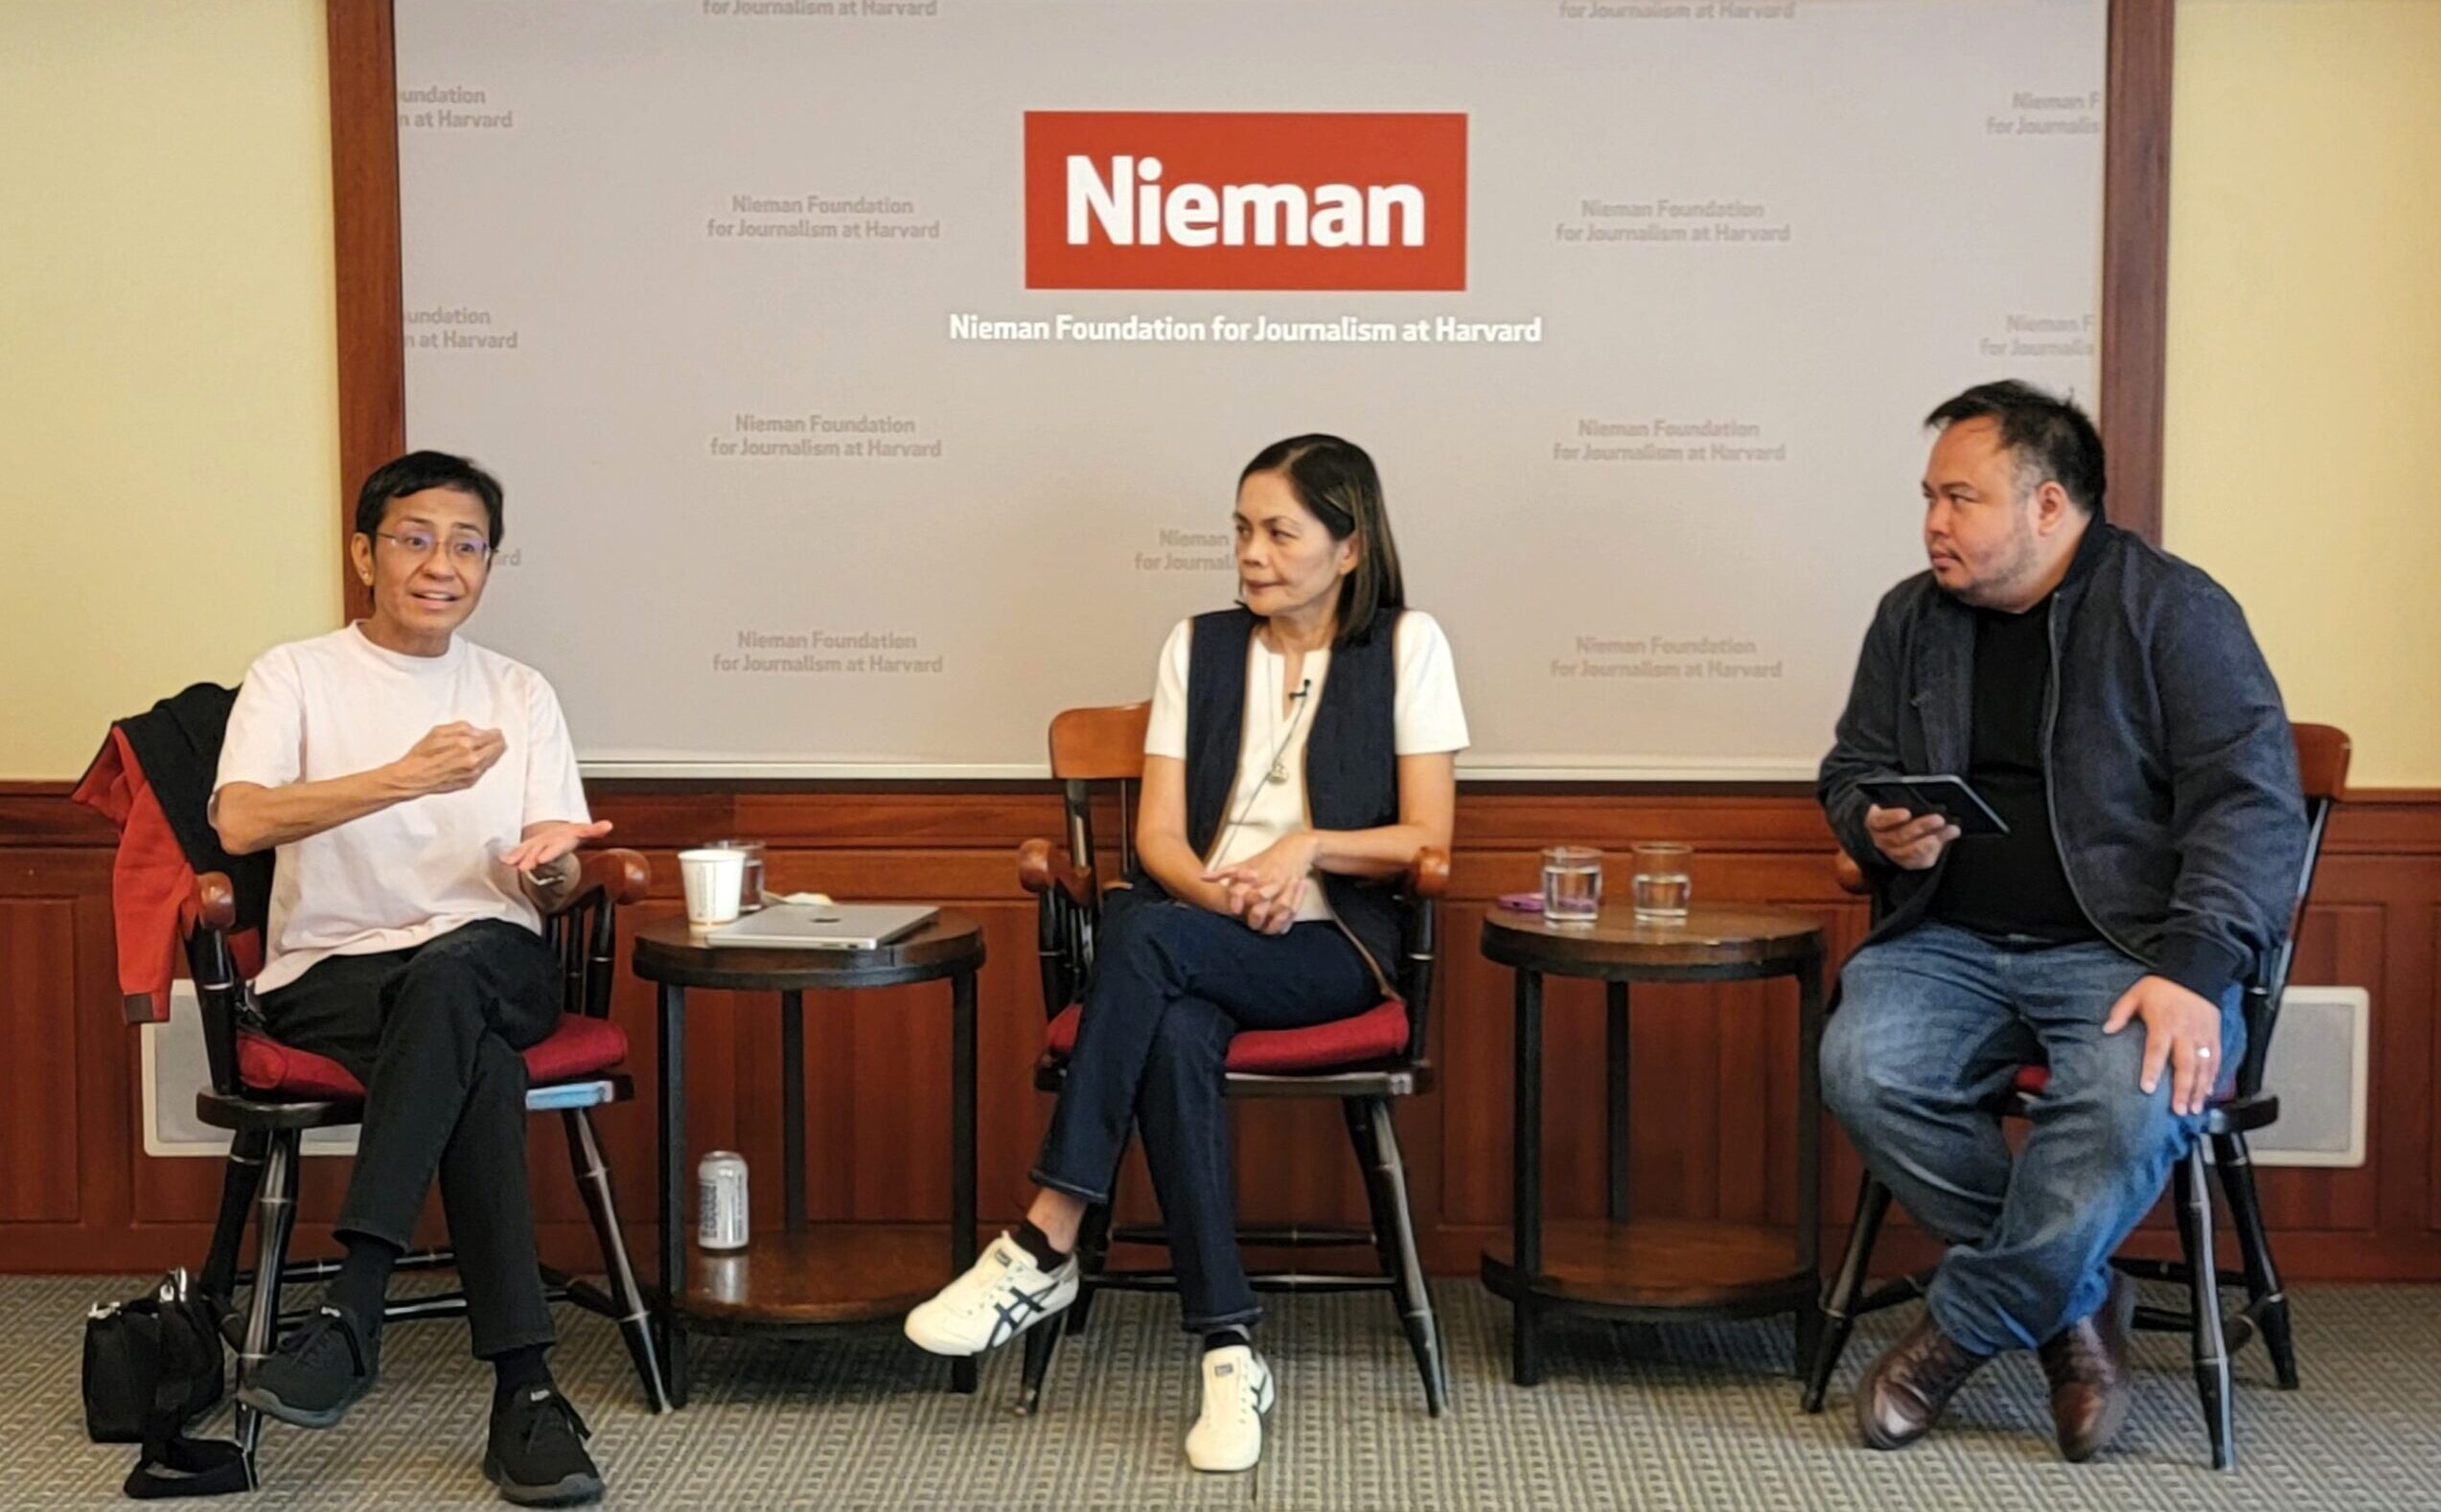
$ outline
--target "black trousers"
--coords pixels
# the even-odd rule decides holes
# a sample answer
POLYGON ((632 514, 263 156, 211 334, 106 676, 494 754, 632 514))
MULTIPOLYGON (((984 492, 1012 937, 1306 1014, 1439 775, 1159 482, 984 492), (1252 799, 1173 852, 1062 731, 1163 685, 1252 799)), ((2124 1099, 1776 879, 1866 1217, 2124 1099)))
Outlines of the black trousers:
POLYGON ((561 1014, 561 980, 554 955, 538 934, 503 921, 475 921, 411 950, 328 958, 261 999, 268 1029, 280 1042, 338 1061, 367 1088, 357 1153, 335 1231, 378 1239, 403 1250, 436 1175, 467 1300, 474 1355, 485 1359, 555 1339, 540 1275, 525 1155, 527 1076, 518 1052, 548 1037, 561 1014))

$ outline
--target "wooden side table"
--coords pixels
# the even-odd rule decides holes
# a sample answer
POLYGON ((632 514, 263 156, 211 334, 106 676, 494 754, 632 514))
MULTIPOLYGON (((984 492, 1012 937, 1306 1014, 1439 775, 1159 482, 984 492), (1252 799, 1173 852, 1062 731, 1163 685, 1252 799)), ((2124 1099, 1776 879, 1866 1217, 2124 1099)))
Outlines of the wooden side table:
POLYGON ((1823 1014, 1823 937, 1816 923, 1799 914, 1759 906, 1703 905, 1676 924, 1643 923, 1621 902, 1588 926, 1554 926, 1537 913, 1495 909, 1485 918, 1483 954, 1515 972, 1514 1220, 1510 1247, 1487 1246, 1481 1270, 1485 1285, 1513 1305, 1512 1379, 1526 1386, 1539 1380, 1538 1319, 1546 1314, 1571 1309, 1643 1322, 1794 1314, 1798 1374, 1812 1358, 1821 1328, 1819 1256, 1820 1104, 1818 1060, 1823 1014), (1629 1221, 1628 1203, 1629 988, 1633 982, 1710 982, 1794 976, 1800 1016, 1797 1210, 1793 1253, 1786 1234, 1773 1228, 1699 1221, 1629 1221), (1547 1247, 1542 1216, 1542 987, 1545 974, 1602 979, 1607 991, 1607 1225, 1563 1230, 1547 1247))
MULTIPOLYGON (((986 954, 979 926, 964 915, 945 910, 920 931, 874 951, 714 948, 693 936, 682 919, 656 921, 635 932, 632 962, 635 974, 658 984, 659 1185, 659 1294, 656 1325, 673 1407, 688 1401, 687 1333, 794 1333, 902 1316, 973 1263, 977 1255, 975 1119, 976 979, 986 954), (951 1210, 945 1248, 934 1225, 808 1225, 805 1201, 803 993, 900 985, 943 979, 951 983, 951 1210), (684 1105, 684 997, 689 987, 776 993, 780 1011, 785 1222, 780 1231, 756 1233, 742 1252, 713 1253, 692 1249, 684 1105)), ((976 1389, 976 1361, 953 1361, 952 1388, 964 1393, 976 1389)))

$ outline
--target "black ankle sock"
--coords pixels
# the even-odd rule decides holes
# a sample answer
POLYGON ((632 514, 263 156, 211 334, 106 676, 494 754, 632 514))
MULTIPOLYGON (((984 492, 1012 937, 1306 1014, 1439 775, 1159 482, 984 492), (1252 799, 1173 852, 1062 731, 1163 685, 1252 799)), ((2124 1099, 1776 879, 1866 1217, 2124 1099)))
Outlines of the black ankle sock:
POLYGON ((1029 1220, 1022 1223, 1012 1236, 1013 1242, 1025 1251, 1038 1267, 1047 1271, 1055 1270, 1067 1262, 1068 1254, 1055 1247, 1045 1232, 1029 1220))
POLYGON ((547 1344, 535 1344, 510 1350, 493 1359, 496 1374, 495 1404, 495 1409, 518 1392, 535 1387, 551 1388, 555 1384, 546 1363, 547 1344))
POLYGON ((346 1249, 340 1270, 329 1286, 325 1301, 347 1312, 368 1338, 381 1328, 387 1284, 400 1251, 381 1240, 351 1233, 345 1237, 346 1249))
POLYGON ((1203 1349, 1206 1354, 1218 1349, 1241 1345, 1251 1346, 1251 1332, 1243 1326, 1232 1325, 1205 1334, 1203 1349))

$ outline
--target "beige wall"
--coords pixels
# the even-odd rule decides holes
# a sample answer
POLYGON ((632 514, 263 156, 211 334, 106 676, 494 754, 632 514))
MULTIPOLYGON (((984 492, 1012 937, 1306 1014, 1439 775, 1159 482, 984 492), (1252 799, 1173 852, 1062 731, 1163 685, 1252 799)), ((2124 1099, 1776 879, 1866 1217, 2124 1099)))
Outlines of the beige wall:
POLYGON ((326 57, 322 0, 0 0, 0 498, 8 565, 0 607, 0 779, 77 776, 112 718, 196 678, 233 681, 265 645, 337 623, 336 396, 326 57))
POLYGON ((2441 0, 2187 0, 2178 7, 2174 131, 2165 544, 2214 572, 2245 604, 2296 718, 2342 724, 2357 740, 2353 782, 2441 788, 2441 0))
MULTIPOLYGON (((260 647, 336 623, 336 457, 326 71, 321 0, 120 0, 104 5, 0 0, 0 457, 12 581, 0 605, 0 778, 64 778, 78 773, 107 720, 191 677, 234 678, 260 647)), ((2185 0, 2179 11, 2175 127, 2167 510, 2169 545, 2211 569, 2245 601, 2297 716, 2344 723, 2357 735, 2360 783, 2441 787, 2441 471, 2430 460, 2441 431, 2441 0, 2185 0)))

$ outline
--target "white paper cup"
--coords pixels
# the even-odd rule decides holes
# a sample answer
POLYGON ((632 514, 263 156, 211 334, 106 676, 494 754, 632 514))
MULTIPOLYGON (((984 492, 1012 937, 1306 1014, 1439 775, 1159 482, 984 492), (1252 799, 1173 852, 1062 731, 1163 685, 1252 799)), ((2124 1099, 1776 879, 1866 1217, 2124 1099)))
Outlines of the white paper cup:
POLYGON ((725 849, 695 849, 679 853, 688 923, 694 928, 710 928, 734 922, 739 918, 746 857, 744 851, 725 849))

